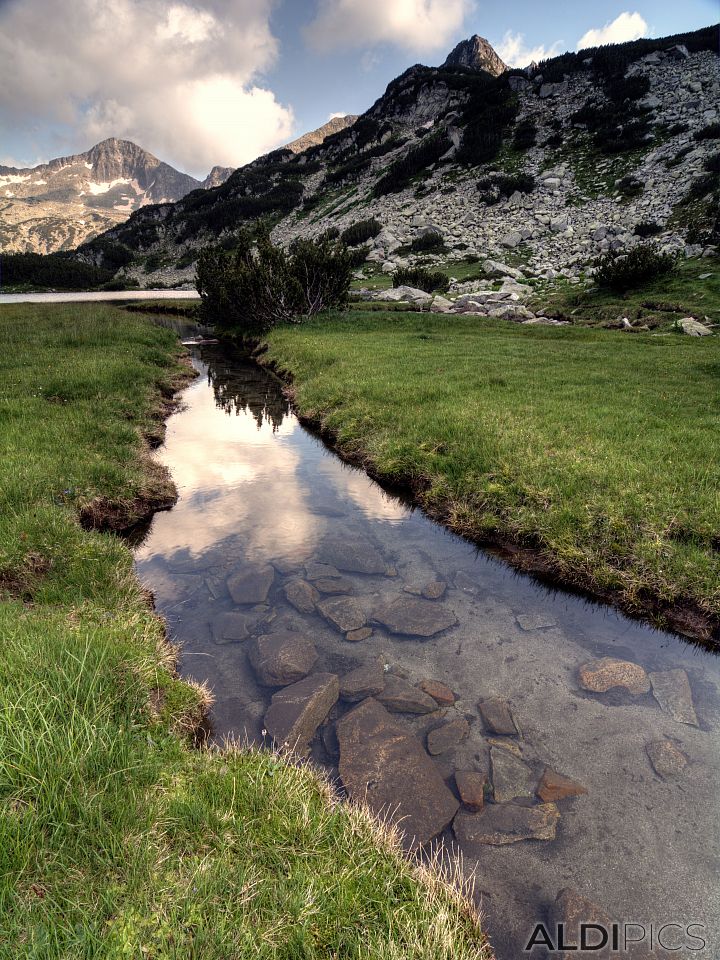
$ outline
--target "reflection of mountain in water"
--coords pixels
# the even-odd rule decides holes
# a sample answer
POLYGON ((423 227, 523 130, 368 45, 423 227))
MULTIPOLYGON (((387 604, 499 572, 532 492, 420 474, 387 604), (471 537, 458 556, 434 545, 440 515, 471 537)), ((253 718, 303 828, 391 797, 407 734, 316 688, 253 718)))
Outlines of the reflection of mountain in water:
POLYGON ((221 348, 206 347, 202 349, 202 360, 206 364, 208 380, 213 389, 216 405, 229 414, 239 415, 247 410, 251 413, 260 429, 265 422, 271 424, 273 431, 277 430, 290 412, 290 407, 282 392, 281 384, 247 360, 243 362, 243 358, 229 354, 221 348))

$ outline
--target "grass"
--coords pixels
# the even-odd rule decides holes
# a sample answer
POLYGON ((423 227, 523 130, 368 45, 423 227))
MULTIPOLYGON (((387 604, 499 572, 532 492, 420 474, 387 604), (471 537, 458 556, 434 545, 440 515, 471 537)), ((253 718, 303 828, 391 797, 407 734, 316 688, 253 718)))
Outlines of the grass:
POLYGON ((592 290, 563 281, 536 286, 537 294, 529 304, 530 308, 546 315, 594 326, 616 326, 619 318, 625 317, 640 326, 644 324, 652 328, 668 327, 676 320, 691 316, 702 321, 707 317, 711 323, 720 323, 720 261, 716 258, 700 258, 680 261, 675 272, 658 279, 637 290, 630 290, 624 295, 597 289, 592 290), (700 279, 705 273, 711 276, 700 279))
POLYGON ((404 860, 393 836, 359 807, 338 803, 329 787, 310 768, 293 765, 273 753, 234 749, 224 753, 193 749, 188 741, 208 694, 175 678, 173 652, 134 575, 130 551, 119 537, 80 528, 78 510, 99 498, 131 505, 152 496, 157 479, 149 470, 141 433, 156 426, 163 399, 179 374, 176 340, 147 318, 112 307, 93 305, 2 307, 0 326, 5 347, 0 362, 0 491, 0 957, 75 960, 93 958, 316 960, 328 958, 481 958, 489 955, 472 910, 433 870, 404 860))
POLYGON ((613 598, 626 609, 685 622, 681 611, 693 609, 705 625, 684 627, 690 634, 709 636, 706 620, 716 625, 720 617, 720 460, 716 455, 720 407, 717 385, 720 368, 720 338, 697 339, 680 335, 626 334, 581 328, 528 328, 497 320, 405 313, 364 313, 358 310, 289 329, 278 329, 269 336, 268 360, 292 377, 299 411, 335 435, 337 447, 385 480, 411 484, 420 505, 471 539, 528 544, 560 580, 613 598))

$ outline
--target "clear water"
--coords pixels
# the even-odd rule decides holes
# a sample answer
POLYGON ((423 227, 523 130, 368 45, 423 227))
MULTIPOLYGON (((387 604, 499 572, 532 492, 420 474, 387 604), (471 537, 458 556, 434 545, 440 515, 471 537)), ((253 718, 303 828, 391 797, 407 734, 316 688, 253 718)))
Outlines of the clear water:
MULTIPOLYGON (((455 749, 433 761, 451 785, 454 769, 487 769, 489 745, 476 707, 479 700, 495 696, 508 698, 522 732, 522 756, 536 772, 546 764, 584 784, 588 795, 558 801, 561 816, 555 839, 464 849, 465 867, 476 872, 476 890, 499 960, 518 960, 535 923, 545 919, 559 890, 571 886, 622 922, 704 924, 707 948, 653 955, 718 958, 720 905, 720 658, 571 594, 550 591, 435 524, 388 494, 361 472, 346 465, 298 423, 284 399, 278 382, 243 358, 214 347, 192 348, 200 377, 185 391, 183 408, 171 417, 160 459, 169 466, 181 495, 173 511, 157 515, 136 554, 140 578, 155 592, 158 611, 167 618, 171 637, 182 646, 182 673, 209 683, 217 697, 212 717, 214 734, 260 741, 270 692, 257 684, 244 643, 215 643, 211 625, 219 613, 234 609, 224 581, 234 572, 269 563, 277 570, 266 603, 254 607, 258 633, 287 628, 303 631, 318 646, 319 668, 340 674, 379 656, 391 671, 417 683, 430 677, 445 682, 459 698, 446 717, 465 716, 470 722, 470 736, 455 749), (298 613, 285 599, 282 585, 320 555, 327 540, 374 544, 395 576, 346 573, 354 596, 370 617, 379 604, 411 587, 439 579, 449 584, 440 604, 456 613, 458 625, 425 641, 400 638, 375 625, 372 638, 353 644, 321 617, 298 613), (622 691, 592 695, 578 685, 578 667, 601 655, 633 660, 649 671, 679 669, 687 672, 699 726, 679 723, 649 694, 634 697, 622 691), (688 757, 688 765, 677 778, 662 780, 651 767, 645 745, 667 737, 688 757)), ((420 739, 438 723, 438 716, 393 715, 420 739)), ((334 760, 317 737, 312 757, 334 770, 334 760)), ((403 789, 422 790, 423 784, 402 784, 403 789)))

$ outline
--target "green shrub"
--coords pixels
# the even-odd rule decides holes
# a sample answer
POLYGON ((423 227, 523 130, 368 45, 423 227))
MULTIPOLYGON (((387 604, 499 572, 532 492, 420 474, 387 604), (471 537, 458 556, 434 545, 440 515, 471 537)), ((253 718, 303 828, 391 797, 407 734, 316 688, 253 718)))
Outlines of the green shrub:
POLYGON ((98 267, 76 259, 66 253, 43 255, 32 253, 19 253, 17 254, 3 254, 0 260, 1 282, 5 285, 30 285, 40 287, 47 287, 63 290, 94 289, 112 280, 114 271, 98 267))
POLYGON ((513 146, 519 150, 525 150, 535 145, 537 134, 537 128, 534 122, 526 120, 517 125, 513 140, 513 146))
POLYGON ((367 256, 370 251, 370 247, 366 245, 363 246, 355 247, 348 250, 348 254, 351 267, 355 269, 359 268, 366 262, 367 256))
POLYGON ((628 197, 634 197, 640 195, 642 192, 644 187, 644 183, 632 175, 627 175, 620 179, 617 185, 619 192, 628 197))
POLYGON ((449 278, 441 271, 431 271, 422 267, 410 267, 406 268, 398 268, 393 275, 393 287, 407 286, 422 290, 429 293, 436 291, 446 291, 449 287, 449 278))
POLYGON ((712 122, 694 133, 693 138, 695 141, 699 141, 711 139, 720 139, 720 122, 712 122))
POLYGON ((530 193, 535 189, 536 183, 535 179, 530 175, 522 173, 515 174, 493 174, 478 181, 477 187, 481 194, 481 200, 490 205, 497 203, 503 197, 508 198, 515 192, 530 193))
POLYGON ((639 222, 634 229, 634 234, 642 238, 658 235, 660 233, 662 233, 664 228, 659 223, 647 221, 649 222, 639 222))
POLYGON ((378 180, 374 188, 374 194, 378 197, 391 193, 399 192, 409 185, 413 178, 438 161, 450 148, 452 144, 448 137, 443 133, 437 133, 425 138, 420 144, 408 150, 407 154, 393 163, 385 175, 378 180))
POLYGON ((410 245, 410 250, 415 253, 428 252, 436 251, 441 252, 446 250, 443 233, 439 230, 433 229, 427 231, 414 239, 410 245))
POLYGON ((267 230, 260 228, 255 233, 245 232, 234 254, 211 248, 201 251, 197 266, 196 286, 201 298, 201 316, 203 321, 246 335, 262 334, 278 324, 297 322, 302 318, 346 302, 350 284, 352 267, 350 254, 342 241, 326 238, 316 240, 298 239, 292 242, 288 253, 272 244, 267 230))
POLYGON ((617 292, 621 292, 641 286, 645 283, 672 272, 675 267, 675 258, 668 254, 662 254, 650 245, 640 245, 627 252, 610 252, 600 257, 595 263, 594 280, 599 287, 610 289, 617 292))
POLYGON ((341 240, 348 246, 356 246, 364 243, 369 240, 374 239, 382 231, 382 225, 375 217, 359 221, 346 228, 340 235, 341 240))

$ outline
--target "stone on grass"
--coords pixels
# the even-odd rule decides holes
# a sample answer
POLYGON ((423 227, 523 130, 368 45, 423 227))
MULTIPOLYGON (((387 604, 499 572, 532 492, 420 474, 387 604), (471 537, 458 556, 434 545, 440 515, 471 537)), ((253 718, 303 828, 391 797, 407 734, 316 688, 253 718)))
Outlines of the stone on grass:
POLYGON ((712 331, 707 326, 693 318, 682 318, 677 322, 677 326, 681 329, 684 334, 696 337, 702 337, 712 335, 712 331))
POLYGON ((383 625, 392 633, 409 636, 430 637, 456 624, 457 619, 454 613, 436 602, 408 595, 402 595, 392 600, 374 612, 372 618, 383 625))
POLYGON ((319 673, 307 677, 300 681, 284 688, 273 695, 271 704, 265 715, 265 727, 277 745, 286 747, 302 755, 307 753, 311 741, 317 729, 324 721, 338 699, 339 693, 338 677, 333 674, 319 673))
POLYGON ((402 833, 405 847, 411 849, 424 844, 443 831, 452 820, 458 808, 458 801, 445 784, 436 766, 417 739, 396 722, 376 699, 369 698, 342 718, 336 726, 340 750, 339 772, 342 783, 350 796, 367 803, 371 809, 382 816, 389 816, 402 833))
POLYGON ((632 694, 639 695, 650 691, 650 681, 645 671, 639 664, 609 657, 590 660, 579 668, 579 682, 584 689, 598 693, 603 693, 615 687, 623 688, 632 694))
POLYGON ((452 690, 445 684, 440 681, 431 679, 426 679, 421 682, 419 686, 426 693, 430 696, 441 706, 450 706, 455 703, 456 697, 452 690))
POLYGON ((385 677, 385 685, 382 693, 377 698, 389 711, 399 713, 426 714, 437 710, 437 702, 427 694, 407 681, 389 673, 385 677))
POLYGON ((535 795, 537 784, 537 776, 529 766, 522 760, 506 750, 491 745, 490 754, 492 774, 493 792, 496 803, 503 803, 518 798, 531 798, 535 795))
POLYGON ((249 658, 260 683, 266 686, 283 686, 295 683, 305 677, 311 671, 317 660, 317 652, 313 644, 300 634, 287 631, 260 636, 252 642, 249 648, 249 658))
POLYGON ((384 574, 386 567, 384 559, 377 549, 368 540, 357 539, 353 540, 328 540, 323 543, 320 552, 322 560, 342 571, 369 574, 384 574))
POLYGON ((587 794, 587 790, 581 783, 563 775, 547 766, 542 775, 537 791, 538 797, 545 802, 552 802, 570 797, 587 794))
POLYGON ((427 736, 427 751, 434 756, 444 754, 458 745, 462 740, 466 739, 469 733, 469 723, 463 718, 457 718, 430 731, 427 736))
POLYGON ((473 812, 476 812, 482 809, 484 805, 485 789, 487 781, 486 775, 477 771, 455 771, 455 780, 461 801, 465 808, 473 812))
POLYGON ((343 633, 360 629, 366 625, 366 616, 363 610, 354 599, 346 597, 337 597, 322 600, 317 604, 317 608, 325 619, 343 633))
POLYGON ((479 813, 469 813, 461 812, 455 819, 453 827, 456 838, 463 849, 472 848, 478 845, 503 845, 528 840, 551 840, 555 838, 557 823, 561 815, 555 803, 547 803, 529 807, 509 803, 497 804, 486 804, 479 813))
POLYGON ((687 765, 687 757, 672 741, 665 739, 646 744, 646 752, 656 773, 665 780, 679 775, 687 765))
POLYGON ((500 736, 519 736, 519 731, 507 700, 500 698, 491 698, 478 703, 478 708, 487 731, 500 736))
POLYGON ((697 726, 698 724, 690 685, 687 673, 682 669, 678 668, 665 671, 656 671, 649 674, 653 695, 663 711, 668 714, 677 722, 697 726))
POLYGON ((358 701, 381 693, 385 685, 385 676, 382 663, 378 661, 372 661, 358 667, 341 677, 340 682, 340 695, 342 699, 352 702, 358 701))
POLYGON ((221 644, 238 642, 247 638, 249 634, 248 623, 246 618, 242 613, 236 612, 226 612, 220 614, 214 618, 212 625, 213 638, 216 643, 221 644))
POLYGON ((315 588, 309 583, 303 580, 297 579, 287 583, 284 590, 287 601, 299 612, 304 613, 313 613, 315 610, 315 605, 319 598, 319 594, 315 588))
POLYGON ((227 580, 227 588, 234 602, 241 605, 265 603, 276 572, 270 564, 258 567, 247 569, 231 575, 227 580))

